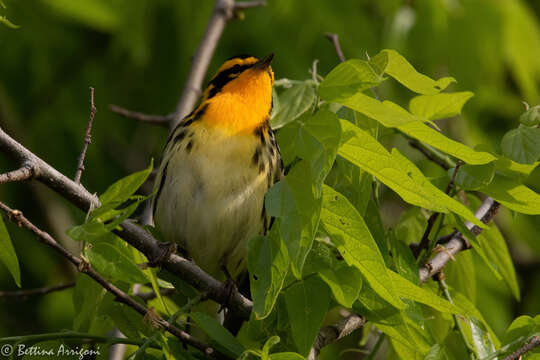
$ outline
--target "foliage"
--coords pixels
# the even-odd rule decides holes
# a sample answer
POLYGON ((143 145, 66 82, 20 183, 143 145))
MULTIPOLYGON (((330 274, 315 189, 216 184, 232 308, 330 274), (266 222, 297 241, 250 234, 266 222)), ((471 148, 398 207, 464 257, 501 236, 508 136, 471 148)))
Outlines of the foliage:
MULTIPOLYGON (((335 55, 326 46, 322 55, 325 77, 315 74, 308 79, 278 81, 272 122, 289 172, 266 196, 267 213, 277 218, 269 235, 250 240, 249 267, 253 314, 236 337, 208 315, 189 306, 195 292, 186 285, 174 295, 150 300, 150 305, 165 319, 176 313, 180 326, 188 322, 205 334, 209 343, 224 354, 245 359, 301 359, 306 357, 321 326, 337 322, 340 308, 366 316, 367 326, 324 350, 321 359, 334 359, 343 351, 363 347, 369 337, 378 336, 386 343, 385 357, 411 359, 461 359, 468 354, 476 359, 503 358, 540 331, 538 316, 520 316, 512 321, 509 296, 527 298, 522 313, 537 315, 540 290, 530 279, 521 278, 509 251, 518 244, 540 251, 537 243, 538 225, 533 221, 540 211, 537 165, 540 159, 539 106, 539 64, 540 46, 538 24, 531 9, 521 1, 493 2, 474 0, 455 3, 456 9, 444 1, 416 1, 414 7, 384 0, 377 5, 362 5, 362 14, 353 14, 366 20, 360 42, 355 36, 360 31, 347 22, 348 5, 344 5, 339 21, 344 48, 358 56, 329 69, 335 55), (448 286, 441 294, 434 281, 418 286, 418 268, 431 252, 417 260, 408 245, 421 239, 430 212, 442 213, 429 236, 432 247, 437 239, 459 228, 473 245, 473 250, 461 253, 446 271, 448 286), (472 215, 480 203, 479 197, 490 196, 514 213, 503 213, 501 222, 486 227, 472 215), (445 172, 409 150, 407 142, 419 141, 451 168, 445 172), (385 32, 370 38, 370 27, 389 14, 385 32), (485 229, 477 238, 463 228, 468 220, 485 229), (363 41, 372 54, 387 46, 400 50, 384 50, 367 59, 357 45, 363 41), (455 187, 449 195, 444 191, 455 172, 455 187), (523 98, 533 105, 523 113, 518 106, 523 98), (463 113, 467 120, 467 129, 455 118, 463 113), (472 147, 455 139, 464 137, 467 143, 488 144, 472 147), (414 69, 442 76, 435 80, 414 69), (477 25, 480 13, 486 25, 477 25)), ((166 54, 159 46, 151 51, 152 38, 168 31, 166 20, 154 28, 151 20, 170 18, 170 9, 187 14, 193 5, 143 5, 94 1, 83 9, 70 1, 36 1, 38 9, 61 19, 49 38, 65 26, 78 26, 103 47, 106 38, 112 47, 88 50, 84 66, 75 70, 78 83, 65 80, 54 103, 46 105, 45 90, 54 70, 33 66, 27 91, 4 70, 0 85, 8 87, 9 97, 0 91, 0 111, 12 97, 20 117, 36 116, 27 135, 39 149, 41 137, 53 136, 61 126, 46 126, 55 115, 65 119, 64 137, 79 139, 84 122, 67 121, 83 117, 84 101, 72 101, 81 83, 98 82, 97 91, 107 88, 107 74, 94 71, 103 55, 121 71, 100 103, 122 101, 163 112, 176 101, 178 86, 169 79, 180 81, 187 63, 181 61, 144 82, 144 67, 159 69, 162 61, 151 53, 166 54), (132 75, 130 94, 119 90, 132 75), (163 96, 148 96, 149 89, 162 89, 163 96)), ((114 183, 100 195, 101 205, 66 233, 83 244, 83 254, 101 274, 131 295, 133 283, 143 283, 146 290, 172 287, 166 274, 137 266, 146 259, 111 232, 125 219, 134 215, 145 196, 135 194, 151 172, 151 167, 114 183)), ((78 275, 73 295, 72 330, 103 336, 114 326, 134 342, 138 358, 195 358, 203 356, 192 348, 187 351, 172 337, 151 327, 140 315, 115 300, 85 275, 78 275)), ((142 167, 150 152, 158 153, 163 132, 140 131, 131 123, 112 122, 99 129, 99 121, 110 116, 100 111, 87 171, 91 188, 103 188, 115 176, 142 167), (133 163, 125 163, 110 144, 129 146, 138 137, 145 141, 130 153, 133 163), (106 175, 91 175, 103 168, 106 175)), ((19 287, 31 275, 31 255, 12 241, 0 222, 0 258, 19 287)), ((246 17, 257 31, 269 25, 287 31, 286 19, 304 8, 287 1, 277 1, 267 9, 246 17), (274 25, 266 21, 266 10, 280 14, 274 25)), ((309 59, 288 55, 295 60, 276 64, 279 74, 299 78, 309 59)), ((69 144, 61 144, 59 149, 42 147, 42 152, 68 170, 74 160, 64 155, 69 144)), ((0 56, 4 68, 23 69, 15 64, 24 50, 22 36, 13 53, 0 56)), ((297 44, 282 44, 278 54, 313 53, 305 39, 297 44)), ((231 25, 231 34, 223 42, 230 53, 244 25, 231 25)), ((304 10, 315 19, 328 5, 322 2, 304 10)), ((71 53, 81 50, 73 34, 69 50, 59 56, 66 62, 71 53)), ((37 21, 20 17, 24 28, 41 29, 37 21)), ((254 51, 266 51, 258 37, 251 40, 254 51)), ((201 29, 206 19, 202 16, 189 25, 201 29)), ((176 60, 180 51, 173 46, 169 60, 176 60)), ((185 46, 197 44, 190 34, 185 46)), ((176 36, 188 31, 179 24, 176 36)), ((14 240, 18 230, 9 228, 14 240)))

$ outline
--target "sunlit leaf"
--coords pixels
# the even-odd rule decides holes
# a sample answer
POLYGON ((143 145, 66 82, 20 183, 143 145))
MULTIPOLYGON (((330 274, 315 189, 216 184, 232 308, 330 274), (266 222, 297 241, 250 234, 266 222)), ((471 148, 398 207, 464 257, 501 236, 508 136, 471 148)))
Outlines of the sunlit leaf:
POLYGON ((433 95, 422 95, 414 97, 410 102, 409 107, 409 111, 413 114, 427 119, 434 120, 447 118, 456 116, 460 114, 463 106, 470 98, 475 95, 471 92, 457 92, 453 93, 441 93, 433 95))
POLYGON ((152 171, 153 165, 153 160, 150 165, 147 169, 134 173, 119 180, 110 186, 99 198, 102 205, 114 202, 118 203, 122 203, 130 198, 135 192, 146 180, 152 171))
POLYGON ((391 76, 404 86, 417 93, 421 94, 430 95, 437 94, 448 87, 452 83, 456 82, 454 78, 450 77, 445 77, 435 81, 427 76, 420 73, 401 55, 394 50, 385 49, 378 54, 370 61, 378 63, 382 63, 386 62, 385 73, 391 76), (388 60, 381 60, 385 58, 388 60))
POLYGON ((511 209, 520 213, 534 215, 540 214, 540 195, 524 185, 518 180, 512 179, 498 175, 495 176, 490 184, 478 190, 492 197, 503 205, 511 209))
POLYGON ((385 148, 366 132, 344 120, 341 121, 343 131, 342 144, 337 153, 374 176, 401 196, 406 202, 439 212, 454 212, 481 227, 486 227, 474 215, 469 209, 434 186, 429 181, 413 163, 395 149, 389 154, 385 148))
POLYGON ((389 277, 385 275, 386 271, 384 260, 365 223, 354 207, 345 197, 326 185, 323 190, 323 207, 321 215, 321 220, 325 229, 341 254, 347 263, 358 268, 367 281, 371 286, 379 295, 397 308, 403 308, 404 305, 397 295, 393 287, 392 281, 389 277))
POLYGON ((339 64, 326 76, 319 86, 319 93, 321 98, 338 102, 338 100, 347 98, 355 94, 378 85, 384 80, 376 71, 372 65, 367 61, 356 59, 351 59, 339 64))

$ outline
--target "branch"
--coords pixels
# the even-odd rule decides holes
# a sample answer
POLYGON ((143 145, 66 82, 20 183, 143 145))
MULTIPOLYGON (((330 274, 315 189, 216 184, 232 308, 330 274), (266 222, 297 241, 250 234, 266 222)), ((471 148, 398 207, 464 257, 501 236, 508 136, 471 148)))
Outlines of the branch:
POLYGON ((13 210, 0 201, 0 209, 4 211, 8 216, 9 220, 15 223, 19 226, 23 226, 36 235, 41 242, 53 249, 77 267, 78 271, 86 274, 115 296, 116 300, 132 308, 150 321, 152 325, 165 329, 182 341, 198 349, 207 355, 215 357, 216 353, 214 349, 194 338, 189 334, 163 319, 136 301, 127 294, 103 277, 93 269, 89 263, 72 254, 65 249, 49 234, 38 228, 32 223, 18 210, 13 210))
POLYGON ((337 55, 341 63, 342 62, 346 61, 346 59, 341 48, 338 35, 334 33, 325 33, 325 37, 330 40, 333 44, 337 55))
MULTIPOLYGON (((120 237, 146 255, 151 262, 158 262, 168 270, 199 290, 207 294, 209 298, 228 307, 233 313, 244 319, 248 320, 252 307, 252 302, 237 291, 229 296, 230 290, 222 283, 206 273, 191 261, 174 254, 169 254, 167 258, 163 258, 163 251, 160 247, 158 241, 149 233, 142 228, 130 221, 124 221, 121 225, 121 229, 116 232, 120 237)), ((8 155, 21 164, 26 164, 34 168, 34 178, 52 189, 85 212, 92 208, 96 208, 100 205, 97 197, 89 193, 84 187, 68 178, 49 165, 13 139, 0 128, 0 150, 8 155)))
POLYGON ((87 149, 91 141, 91 131, 94 118, 97 110, 94 103, 94 88, 90 86, 90 114, 88 123, 85 134, 83 147, 80 155, 78 159, 78 163, 76 172, 74 178, 75 183, 79 184, 82 173, 84 169, 84 161, 86 154, 87 149))
MULTIPOLYGON (((443 247, 443 251, 441 251, 433 258, 419 269, 419 275, 420 283, 424 282, 431 277, 441 271, 446 264, 460 251, 469 248, 470 246, 461 233, 455 232, 447 243, 443 247)), ((498 211, 500 204, 492 198, 487 197, 474 215, 485 224, 487 224, 491 221, 498 211)), ((482 228, 478 227, 467 220, 465 226, 476 236, 482 232, 482 228)))
POLYGON ((154 124, 159 126, 168 127, 169 123, 174 119, 174 114, 164 115, 151 115, 129 110, 116 105, 110 104, 109 106, 109 110, 117 114, 127 118, 131 118, 139 121, 154 124))
POLYGON ((22 167, 16 170, 14 170, 10 172, 2 174, 0 174, 0 184, 3 184, 9 182, 23 181, 32 178, 34 175, 34 170, 31 166, 27 165, 27 166, 23 165, 22 167))
POLYGON ((171 129, 175 127, 186 115, 190 113, 199 97, 202 92, 201 87, 209 65, 214 52, 228 20, 232 18, 235 10, 250 8, 256 6, 264 6, 266 3, 262 1, 237 2, 236 4, 234 0, 216 0, 215 5, 205 32, 199 45, 192 59, 192 66, 185 83, 181 96, 177 105, 174 119, 170 124, 171 129))
POLYGON ((521 356, 530 351, 534 349, 540 345, 540 337, 538 336, 533 336, 526 344, 519 349, 515 351, 515 352, 504 358, 504 360, 512 360, 521 359, 521 356))
POLYGON ((357 329, 361 328, 366 323, 366 319, 362 316, 354 314, 351 314, 335 324, 326 326, 320 330, 307 358, 307 360, 315 360, 318 356, 322 348, 333 343, 350 334, 357 329))
POLYGON ((76 283, 70 283, 66 284, 61 284, 48 287, 44 287, 40 288, 27 290, 9 291, 0 291, 0 298, 26 298, 30 296, 37 295, 45 295, 54 292, 74 287, 76 283))

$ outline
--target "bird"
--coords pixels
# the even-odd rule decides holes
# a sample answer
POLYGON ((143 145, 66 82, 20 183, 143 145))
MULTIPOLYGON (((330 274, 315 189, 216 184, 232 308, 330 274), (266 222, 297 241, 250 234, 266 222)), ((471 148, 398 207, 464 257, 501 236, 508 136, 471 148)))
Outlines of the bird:
POLYGON ((271 186, 281 179, 283 168, 279 147, 270 125, 270 115, 273 104, 272 96, 274 75, 271 65, 273 53, 261 59, 250 55, 240 55, 227 59, 219 68, 204 91, 199 105, 176 126, 168 138, 156 177, 152 207, 155 226, 165 241, 175 243, 182 254, 190 258, 202 269, 219 280, 234 280, 246 273, 248 243, 254 236, 267 234, 273 220, 267 215, 264 204, 265 196, 271 186))

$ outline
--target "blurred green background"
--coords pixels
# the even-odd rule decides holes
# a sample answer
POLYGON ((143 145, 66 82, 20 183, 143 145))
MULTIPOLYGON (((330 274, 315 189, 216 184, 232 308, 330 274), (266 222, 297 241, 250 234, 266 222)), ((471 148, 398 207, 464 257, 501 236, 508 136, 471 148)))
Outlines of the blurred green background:
MULTIPOLYGON (((168 130, 120 117, 107 110, 108 104, 116 104, 134 110, 155 114, 168 114, 174 110, 190 67, 190 60, 206 27, 213 5, 211 0, 4 0, 7 9, 0 9, 0 14, 21 27, 16 31, 0 25, 0 126, 30 149, 68 176, 73 176, 89 114, 89 85, 95 88, 96 117, 82 181, 89 191, 101 193, 115 180, 148 165, 151 156, 158 161, 168 130)), ((540 104, 540 1, 494 0, 373 0, 341 1, 313 0, 307 1, 269 0, 266 7, 247 10, 244 15, 228 24, 210 66, 210 74, 227 58, 236 54, 249 53, 260 56, 275 52, 273 66, 277 78, 303 79, 312 76, 307 72, 315 58, 319 60, 319 71, 323 76, 338 62, 333 47, 324 36, 325 31, 338 33, 346 58, 364 58, 386 48, 398 49, 419 71, 436 78, 450 74, 459 81, 451 90, 471 90, 477 95, 466 105, 462 118, 446 120, 440 124, 450 136, 472 145, 485 144, 497 151, 503 133, 517 126, 525 101, 532 105, 540 104)), ((477 271, 473 300, 497 333, 501 334, 516 314, 540 314, 540 217, 526 217, 503 210, 497 219, 514 258, 522 291, 522 302, 515 302, 507 288, 484 271, 477 271)), ((71 327, 72 312, 71 291, 67 290, 42 297, 33 297, 22 302, 0 299, 0 336, 56 331, 71 327)), ((0 199, 15 208, 22 210, 26 216, 61 240, 75 252, 78 247, 63 234, 68 227, 84 220, 84 214, 40 184, 3 184, 0 189, 0 199)), ((74 281, 74 270, 59 257, 23 230, 8 224, 21 263, 23 288, 27 289, 74 281)), ((383 208, 386 225, 395 224, 405 206, 394 196, 388 196, 383 208)), ((401 87, 388 83, 381 90, 382 97, 404 104, 412 95, 401 87)), ((16 290, 7 270, 0 264, 0 290, 16 290)), ((540 193, 540 173, 538 169, 526 180, 529 186, 540 193)), ((2 155, 0 161, 1 173, 13 169, 14 164, 2 155)), ((412 150, 407 153, 429 172, 428 163, 412 150)))

